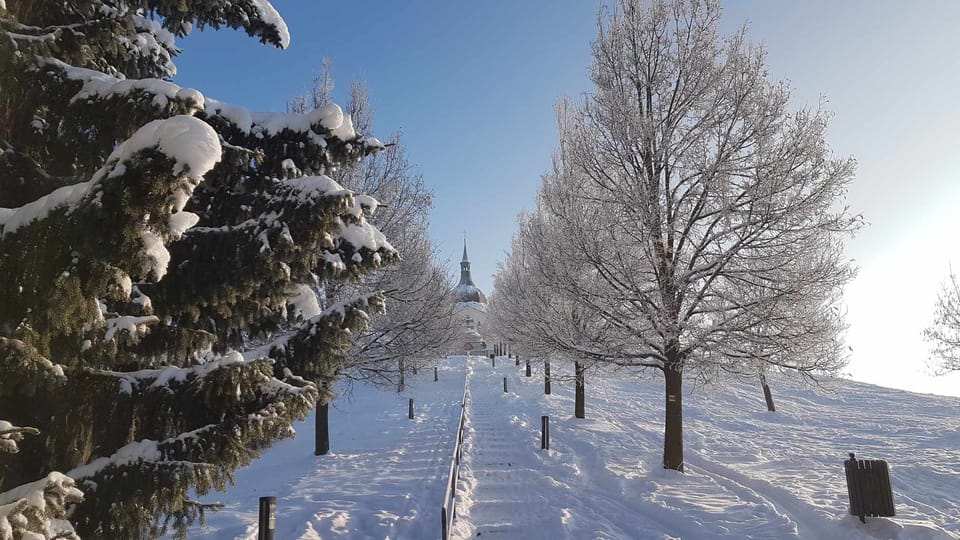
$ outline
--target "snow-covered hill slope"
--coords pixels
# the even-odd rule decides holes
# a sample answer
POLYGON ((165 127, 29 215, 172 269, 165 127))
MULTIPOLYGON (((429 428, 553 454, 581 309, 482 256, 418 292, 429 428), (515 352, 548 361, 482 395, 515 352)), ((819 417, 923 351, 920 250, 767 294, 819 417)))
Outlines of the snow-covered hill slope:
POLYGON ((464 476, 461 483, 462 513, 455 529, 459 538, 639 539, 798 538, 817 540, 873 538, 927 539, 960 537, 960 408, 957 398, 926 396, 842 380, 816 391, 779 380, 772 381, 778 412, 767 413, 760 386, 736 381, 723 388, 701 388, 685 395, 685 474, 665 471, 660 466, 663 425, 663 386, 654 376, 644 381, 628 372, 587 375, 587 419, 573 419, 572 368, 554 365, 553 392, 545 396, 540 368, 528 379, 513 364, 492 369, 485 361, 471 363, 464 476), (842 462, 850 451, 865 459, 886 459, 890 464, 897 518, 868 518, 866 526, 847 514, 848 504, 842 462), (540 415, 550 415, 551 451, 540 451, 540 415), (509 395, 502 394, 502 376, 508 376, 509 395))
POLYGON ((465 377, 468 382, 468 417, 454 537, 517 539, 686 539, 798 538, 815 540, 889 538, 922 540, 960 538, 960 399, 922 395, 841 380, 816 390, 771 379, 778 412, 766 413, 760 386, 737 381, 723 387, 688 389, 685 401, 686 475, 661 470, 663 384, 653 376, 645 380, 627 372, 587 375, 587 419, 573 419, 572 366, 553 364, 553 394, 544 396, 540 365, 528 379, 512 360, 499 359, 495 369, 486 358, 441 360, 440 382, 433 383, 432 372, 424 373, 402 394, 359 386, 331 412, 332 455, 313 457, 313 420, 298 425, 298 439, 283 442, 238 475, 238 485, 229 492, 203 498, 224 501, 228 508, 210 516, 208 526, 190 535, 199 538, 256 538, 257 497, 270 494, 278 497, 277 539, 351 538, 430 539, 439 537, 439 514, 465 377), (890 465, 897 517, 868 519, 866 526, 848 514, 842 462, 850 451, 865 459, 886 459, 890 465), (551 451, 540 451, 540 415, 550 415, 551 451), (407 397, 416 398, 417 420, 406 420, 407 397), (502 379, 508 377, 509 393, 503 394, 502 379))

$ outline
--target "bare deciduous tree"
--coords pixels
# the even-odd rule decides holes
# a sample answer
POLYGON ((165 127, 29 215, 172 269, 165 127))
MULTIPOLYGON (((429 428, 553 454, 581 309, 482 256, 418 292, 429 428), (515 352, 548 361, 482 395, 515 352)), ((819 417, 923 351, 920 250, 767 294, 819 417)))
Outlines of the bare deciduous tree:
POLYGON ((951 269, 948 280, 942 285, 935 308, 935 318, 933 324, 924 331, 924 338, 932 346, 930 362, 930 366, 940 375, 954 371, 960 371, 960 286, 955 275, 951 269))
MULTIPOLYGON (((558 336, 545 332, 551 347, 566 340, 599 362, 661 370, 665 383, 664 468, 683 471, 682 388, 685 376, 712 382, 725 372, 744 373, 765 365, 810 376, 838 371, 847 361, 841 342, 845 326, 838 306, 842 288, 856 273, 853 264, 842 256, 842 240, 860 227, 862 220, 840 204, 854 171, 853 159, 835 159, 824 140, 829 115, 820 109, 788 110, 789 91, 785 84, 768 80, 763 49, 747 42, 745 29, 721 39, 717 31, 721 8, 716 1, 621 1, 618 9, 600 21, 590 74, 596 89, 579 103, 562 102, 559 108, 560 145, 551 172, 544 177, 536 210, 519 232, 524 263, 506 262, 497 283, 498 297, 512 267, 535 268, 543 274, 533 280, 539 290, 524 297, 560 298, 577 308, 542 313, 590 321, 591 335, 576 335, 565 322, 558 336)), ((553 326, 547 316, 540 326, 553 326)))
MULTIPOLYGON (((330 175, 345 188, 372 195, 381 203, 377 217, 377 225, 401 254, 401 259, 388 269, 366 276, 360 282, 330 284, 322 291, 327 303, 366 291, 383 291, 386 298, 386 312, 374 315, 368 330, 357 338, 351 352, 353 361, 346 375, 356 380, 367 380, 386 385, 396 385, 407 370, 415 370, 447 353, 457 336, 458 328, 454 314, 454 302, 450 294, 452 282, 432 247, 427 229, 432 196, 407 158, 399 133, 393 135, 382 153, 367 161, 334 172, 330 175)), ((309 93, 290 100, 287 108, 295 113, 323 107, 332 101, 334 82, 330 60, 324 59, 320 72, 315 76, 309 93)), ((365 84, 355 81, 351 85, 348 112, 355 128, 362 130, 373 126, 373 113, 365 84)))

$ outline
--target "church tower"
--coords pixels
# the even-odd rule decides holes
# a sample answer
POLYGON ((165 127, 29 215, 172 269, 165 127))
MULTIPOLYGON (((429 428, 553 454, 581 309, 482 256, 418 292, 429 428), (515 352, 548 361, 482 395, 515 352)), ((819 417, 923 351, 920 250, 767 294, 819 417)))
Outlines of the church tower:
POLYGON ((461 271, 460 281, 452 292, 456 306, 456 313, 463 325, 460 352, 468 354, 486 354, 487 346, 483 333, 486 315, 487 299, 483 292, 473 282, 471 274, 471 265, 468 254, 466 239, 465 239, 462 259, 460 263, 461 271))
POLYGON ((468 256, 466 239, 465 238, 462 259, 460 263, 461 271, 460 283, 452 290, 457 303, 474 302, 483 304, 485 309, 487 299, 483 292, 474 284, 471 274, 471 264, 468 256))

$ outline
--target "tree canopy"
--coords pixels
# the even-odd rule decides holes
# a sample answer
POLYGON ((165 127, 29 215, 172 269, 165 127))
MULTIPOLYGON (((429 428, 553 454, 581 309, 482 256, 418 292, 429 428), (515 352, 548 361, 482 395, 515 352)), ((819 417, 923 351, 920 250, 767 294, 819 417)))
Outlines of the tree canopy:
POLYGON ((856 232, 862 220, 841 204, 854 170, 853 159, 833 156, 825 140, 829 115, 820 108, 791 109, 788 85, 768 79, 763 48, 749 43, 745 28, 725 37, 718 33, 720 10, 718 1, 625 1, 601 18, 589 74, 595 88, 580 101, 563 101, 558 107, 559 148, 540 188, 535 212, 523 218, 509 259, 500 269, 490 310, 499 328, 540 350, 624 366, 651 367, 662 372, 665 382, 665 468, 683 470, 682 381, 686 376, 715 381, 724 372, 754 371, 767 365, 802 374, 835 373, 847 362, 842 340, 845 327, 839 305, 842 288, 854 275, 854 265, 842 255, 843 239, 856 232))

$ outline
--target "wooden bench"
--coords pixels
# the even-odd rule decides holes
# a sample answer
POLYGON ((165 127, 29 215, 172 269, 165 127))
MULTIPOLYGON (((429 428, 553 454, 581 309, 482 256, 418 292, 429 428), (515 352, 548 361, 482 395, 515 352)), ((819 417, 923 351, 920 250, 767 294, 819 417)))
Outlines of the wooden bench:
POLYGON ((878 517, 893 517, 895 513, 888 466, 885 460, 857 460, 854 453, 849 453, 850 459, 844 461, 848 493, 850 504, 850 514, 859 516, 860 520, 865 523, 865 516, 878 517))

